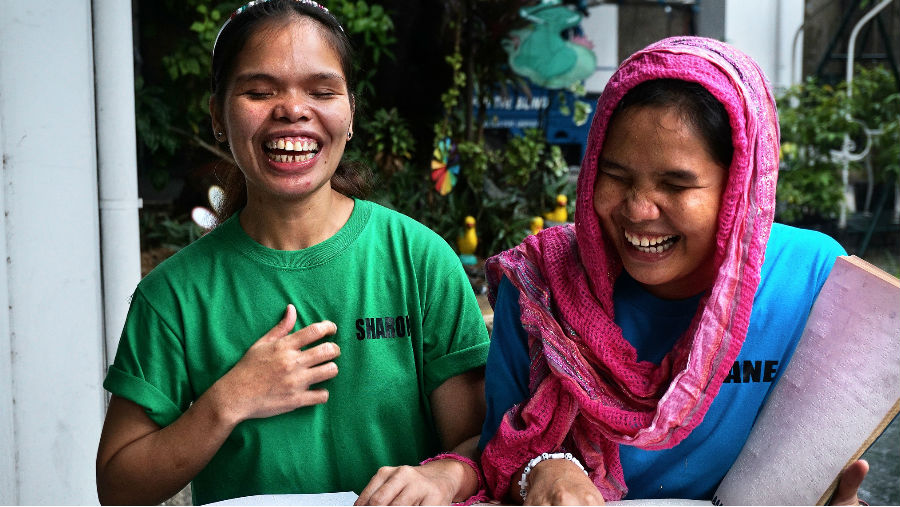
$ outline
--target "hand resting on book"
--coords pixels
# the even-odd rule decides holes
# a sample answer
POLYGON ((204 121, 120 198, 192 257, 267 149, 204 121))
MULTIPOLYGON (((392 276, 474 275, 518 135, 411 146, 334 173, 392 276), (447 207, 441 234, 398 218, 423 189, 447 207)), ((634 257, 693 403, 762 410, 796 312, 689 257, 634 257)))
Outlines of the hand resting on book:
MULTIPOLYGON (((550 459, 538 463, 528 475, 527 495, 524 502, 525 505, 604 505, 604 500, 600 492, 583 470, 572 462, 564 459, 550 459)), ((518 494, 518 488, 511 488, 511 494, 518 494)))

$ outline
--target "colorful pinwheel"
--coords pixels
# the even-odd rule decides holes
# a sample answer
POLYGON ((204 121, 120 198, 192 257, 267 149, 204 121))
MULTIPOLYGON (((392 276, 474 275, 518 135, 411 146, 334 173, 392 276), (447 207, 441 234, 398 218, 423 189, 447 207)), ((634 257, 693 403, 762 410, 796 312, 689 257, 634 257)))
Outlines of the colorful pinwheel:
POLYGON ((449 137, 438 142, 433 154, 431 178, 435 183, 435 190, 441 195, 447 195, 456 183, 460 169, 459 158, 455 145, 449 137))

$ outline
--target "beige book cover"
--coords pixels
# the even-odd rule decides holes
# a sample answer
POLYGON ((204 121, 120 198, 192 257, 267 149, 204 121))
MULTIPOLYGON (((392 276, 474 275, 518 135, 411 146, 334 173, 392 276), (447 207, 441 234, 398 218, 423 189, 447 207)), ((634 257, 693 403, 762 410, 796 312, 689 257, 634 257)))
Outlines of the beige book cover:
POLYGON ((762 410, 740 455, 717 489, 712 503, 719 505, 822 505, 831 497, 841 472, 871 445, 897 413, 900 403, 900 280, 856 257, 839 257, 815 302, 797 349, 762 410))

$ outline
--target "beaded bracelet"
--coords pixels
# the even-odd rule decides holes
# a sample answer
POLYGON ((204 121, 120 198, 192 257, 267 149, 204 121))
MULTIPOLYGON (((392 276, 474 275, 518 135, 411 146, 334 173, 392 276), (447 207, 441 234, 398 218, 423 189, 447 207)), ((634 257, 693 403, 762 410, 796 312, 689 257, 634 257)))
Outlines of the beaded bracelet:
POLYGON ((561 453, 543 453, 530 460, 528 464, 525 467, 521 479, 518 483, 520 487, 520 495, 524 504, 527 494, 527 488, 528 484, 527 479, 528 475, 536 465, 542 461, 552 459, 565 459, 575 463, 586 475, 590 475, 588 473, 578 459, 568 452, 564 453, 560 452, 561 453))
POLYGON ((475 472, 477 480, 477 492, 463 502, 452 503, 451 505, 468 506, 478 502, 484 502, 490 500, 486 493, 485 484, 481 470, 479 466, 476 462, 469 458, 456 453, 443 453, 422 461, 419 465, 424 465, 433 461, 445 459, 451 459, 462 463, 472 468, 475 472))

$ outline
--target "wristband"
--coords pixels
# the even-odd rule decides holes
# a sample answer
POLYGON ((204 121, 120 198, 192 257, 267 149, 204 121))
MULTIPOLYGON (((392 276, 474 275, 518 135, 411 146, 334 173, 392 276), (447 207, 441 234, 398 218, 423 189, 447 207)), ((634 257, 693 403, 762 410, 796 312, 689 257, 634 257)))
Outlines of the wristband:
POLYGON ((485 484, 480 467, 476 462, 469 458, 456 453, 443 453, 422 461, 419 465, 424 465, 433 461, 445 459, 451 459, 462 463, 472 468, 476 474, 477 482, 477 492, 462 502, 451 503, 451 505, 469 506, 477 502, 484 502, 489 500, 486 494, 485 484))
POLYGON ((527 477, 535 466, 542 461, 552 459, 565 459, 574 463, 587 475, 589 475, 579 460, 570 453, 563 453, 542 453, 531 460, 524 468, 521 479, 518 483, 520 487, 520 495, 524 504, 527 494, 527 485, 528 487, 527 477))

